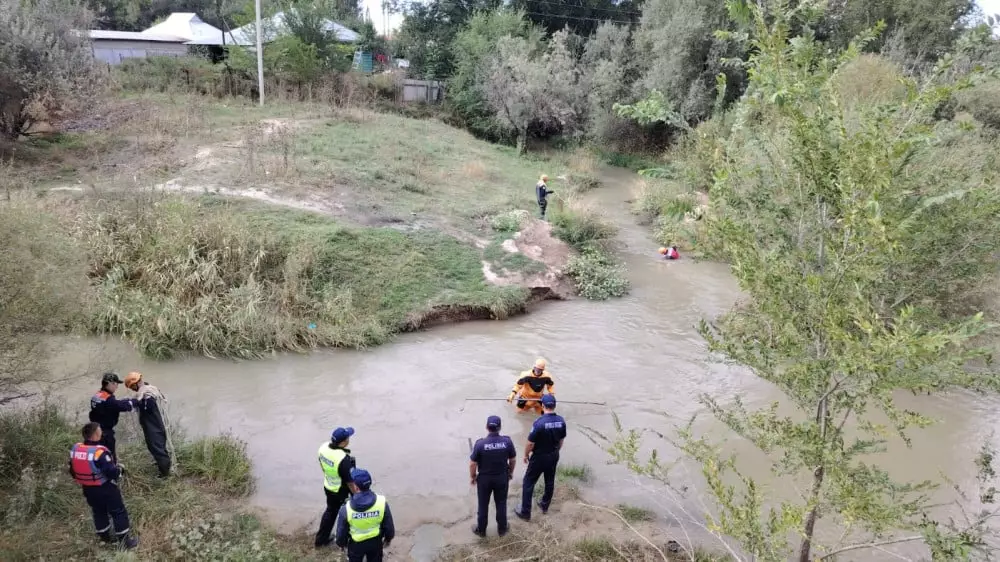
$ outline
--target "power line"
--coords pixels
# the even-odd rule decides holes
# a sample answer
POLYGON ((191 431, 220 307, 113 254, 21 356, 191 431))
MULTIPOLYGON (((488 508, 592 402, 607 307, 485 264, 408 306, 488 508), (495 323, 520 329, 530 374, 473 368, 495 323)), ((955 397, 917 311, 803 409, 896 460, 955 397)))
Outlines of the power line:
POLYGON ((574 16, 570 16, 547 13, 549 14, 533 12, 524 12, 525 14, 551 18, 568 19, 586 21, 607 22, 632 25, 636 22, 629 20, 617 20, 601 18, 594 18, 574 16))
POLYGON ((583 6, 571 5, 567 4, 564 2, 560 2, 548 0, 525 0, 525 4, 531 3, 534 4, 545 4, 563 7, 567 7, 590 11, 604 11, 622 15, 641 15, 642 11, 624 11, 612 8, 600 8, 583 6))

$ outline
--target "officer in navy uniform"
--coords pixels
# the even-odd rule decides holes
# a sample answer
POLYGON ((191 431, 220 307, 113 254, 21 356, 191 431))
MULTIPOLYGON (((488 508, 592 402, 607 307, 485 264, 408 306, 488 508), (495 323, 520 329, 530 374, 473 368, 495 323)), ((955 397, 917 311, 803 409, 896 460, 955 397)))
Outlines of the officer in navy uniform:
POLYGON ((102 431, 99 423, 91 422, 83 426, 82 431, 83 442, 75 444, 70 453, 69 473, 82 488, 84 497, 91 508, 97 536, 104 543, 117 543, 120 548, 131 549, 138 545, 138 540, 130 535, 130 522, 117 481, 124 473, 124 468, 118 465, 107 447, 100 443, 102 431), (112 521, 114 526, 114 537, 112 537, 112 521))
POLYGON ((371 491, 372 479, 367 470, 353 469, 351 475, 358 490, 339 511, 336 534, 336 543, 339 547, 347 549, 348 562, 383 562, 383 549, 389 546, 394 537, 395 532, 393 519, 386 497, 371 491))
POLYGON ((356 461, 350 454, 350 438, 356 431, 351 427, 338 427, 332 432, 330 441, 321 444, 318 451, 318 459, 324 474, 324 489, 327 507, 321 518, 319 529, 315 537, 315 547, 319 548, 332 543, 331 533, 333 532, 336 519, 338 513, 351 493, 357 493, 358 490, 350 472, 356 466, 356 461))
POLYGON ((503 537, 508 531, 507 511, 506 507, 509 484, 516 466, 516 451, 514 443, 508 436, 500 435, 501 418, 492 414, 487 420, 486 427, 489 435, 477 440, 473 447, 470 457, 470 473, 471 483, 477 486, 478 498, 478 509, 477 524, 473 526, 473 533, 481 537, 486 537, 489 502, 492 494, 495 505, 498 534, 503 537))
POLYGON ((107 448, 113 457, 117 458, 115 430, 121 412, 131 411, 138 405, 138 401, 131 398, 119 400, 113 394, 123 381, 117 374, 108 372, 103 375, 100 390, 91 399, 89 417, 90 421, 98 423, 102 431, 101 444, 107 448))
POLYGON ((526 521, 531 521, 531 503, 534 487, 540 476, 544 476, 544 493, 538 505, 544 515, 547 511, 553 496, 556 470, 559 459, 559 452, 566 436, 566 424, 564 419, 555 413, 556 399, 552 394, 546 394, 540 399, 545 412, 534 423, 528 437, 523 461, 528 465, 523 481, 521 507, 514 510, 516 516, 526 521))

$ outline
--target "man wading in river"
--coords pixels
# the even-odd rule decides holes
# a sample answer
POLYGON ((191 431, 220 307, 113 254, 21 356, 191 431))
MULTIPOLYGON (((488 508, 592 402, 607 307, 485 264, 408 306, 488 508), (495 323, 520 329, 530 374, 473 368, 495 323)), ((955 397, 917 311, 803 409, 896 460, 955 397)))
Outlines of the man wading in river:
POLYGON ((350 438, 356 431, 350 427, 338 427, 332 432, 330 441, 322 443, 318 452, 319 462, 324 474, 324 489, 327 507, 321 518, 319 529, 315 538, 315 546, 319 548, 327 545, 332 542, 331 536, 338 513, 351 492, 357 494, 359 490, 353 479, 351 471, 355 466, 355 459, 350 456, 349 444, 350 438))
POLYGON ((137 393, 136 399, 140 425, 144 435, 145 443, 157 466, 161 478, 168 477, 171 467, 171 458, 168 449, 168 440, 167 431, 161 409, 161 405, 166 399, 156 387, 142 380, 142 374, 138 372, 130 372, 124 379, 124 386, 137 393))

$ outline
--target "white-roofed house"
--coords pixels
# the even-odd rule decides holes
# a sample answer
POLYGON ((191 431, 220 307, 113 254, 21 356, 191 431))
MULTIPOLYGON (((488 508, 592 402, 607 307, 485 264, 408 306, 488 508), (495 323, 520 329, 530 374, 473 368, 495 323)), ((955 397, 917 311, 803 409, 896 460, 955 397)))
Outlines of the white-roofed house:
POLYGON ((181 37, 165 35, 149 34, 145 32, 131 32, 100 30, 91 30, 88 34, 91 40, 92 49, 96 59, 110 65, 118 65, 126 58, 142 58, 158 56, 184 56, 188 53, 187 40, 181 37))
MULTIPOLYGON (((262 21, 262 43, 268 43, 289 32, 285 20, 285 12, 278 12, 273 16, 262 21)), ((361 40, 360 34, 332 20, 324 20, 323 25, 324 31, 334 34, 337 40, 342 43, 354 43, 361 40)), ((235 29, 231 33, 232 43, 243 46, 256 46, 256 27, 255 22, 235 29)))
POLYGON ((187 44, 206 45, 221 45, 231 43, 228 39, 224 41, 222 30, 204 22, 194 13, 172 13, 166 20, 143 31, 142 34, 182 37, 187 44))

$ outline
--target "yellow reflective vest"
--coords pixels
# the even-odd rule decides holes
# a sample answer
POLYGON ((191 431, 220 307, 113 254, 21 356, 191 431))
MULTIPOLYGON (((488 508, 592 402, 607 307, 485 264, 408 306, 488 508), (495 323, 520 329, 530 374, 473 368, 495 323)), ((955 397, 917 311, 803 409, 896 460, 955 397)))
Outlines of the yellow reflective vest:
POLYGON ((328 490, 335 493, 340 491, 342 483, 339 473, 339 464, 349 455, 342 449, 336 448, 331 448, 328 443, 323 443, 318 450, 318 456, 321 467, 324 473, 324 487, 328 490))
POLYGON ((368 509, 364 511, 355 511, 351 506, 349 501, 346 505, 347 522, 351 539, 356 543, 375 538, 379 536, 381 529, 381 525, 384 518, 386 505, 386 497, 377 494, 375 503, 368 509))

